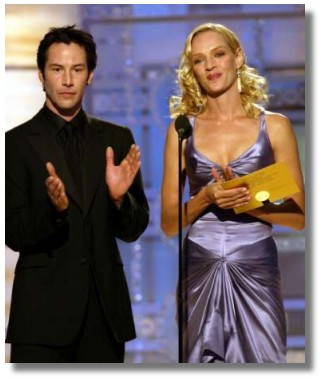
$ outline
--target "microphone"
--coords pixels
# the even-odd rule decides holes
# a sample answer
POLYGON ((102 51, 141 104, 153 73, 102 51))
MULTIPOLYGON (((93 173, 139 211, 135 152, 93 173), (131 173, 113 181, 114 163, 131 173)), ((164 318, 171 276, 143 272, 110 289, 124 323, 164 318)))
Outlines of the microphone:
POLYGON ((189 138, 192 134, 192 127, 189 121, 188 117, 182 114, 183 115, 179 115, 175 121, 175 128, 178 134, 178 135, 181 139, 185 139, 189 138))

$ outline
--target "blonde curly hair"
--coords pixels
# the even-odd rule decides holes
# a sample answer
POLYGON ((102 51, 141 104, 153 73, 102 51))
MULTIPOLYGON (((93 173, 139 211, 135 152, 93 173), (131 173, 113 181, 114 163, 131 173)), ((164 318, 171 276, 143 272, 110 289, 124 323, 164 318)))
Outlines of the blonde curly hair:
MULTIPOLYGON (((171 117, 176 118, 179 114, 196 115, 200 113, 205 109, 207 100, 206 96, 198 82, 193 72, 193 68, 191 56, 191 44, 194 37, 201 32, 210 30, 220 34, 224 37, 231 50, 235 55, 238 48, 242 48, 239 40, 235 33, 223 25, 210 23, 205 23, 193 29, 187 38, 185 44, 177 72, 177 83, 181 94, 170 97, 170 111, 171 117)), ((241 97, 242 105, 249 118, 255 117, 255 106, 268 103, 269 97, 267 93, 268 87, 267 80, 263 77, 259 75, 256 69, 248 66, 245 61, 240 69, 241 86, 242 85, 241 97)))

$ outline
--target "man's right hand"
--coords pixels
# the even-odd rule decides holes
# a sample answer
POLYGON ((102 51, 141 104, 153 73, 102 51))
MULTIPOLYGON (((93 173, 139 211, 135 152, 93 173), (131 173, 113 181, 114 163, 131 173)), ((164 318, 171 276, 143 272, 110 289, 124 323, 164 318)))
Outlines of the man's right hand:
POLYGON ((52 163, 48 162, 46 164, 46 168, 49 175, 45 182, 46 187, 48 195, 53 205, 58 212, 61 212, 67 209, 69 205, 69 201, 65 191, 64 185, 61 179, 57 176, 55 168, 52 163))

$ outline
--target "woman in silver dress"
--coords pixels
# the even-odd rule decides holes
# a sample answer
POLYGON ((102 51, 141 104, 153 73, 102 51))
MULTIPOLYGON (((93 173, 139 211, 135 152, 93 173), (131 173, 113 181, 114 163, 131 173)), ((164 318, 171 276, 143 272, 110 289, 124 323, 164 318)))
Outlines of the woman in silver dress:
MULTIPOLYGON (((225 26, 218 24, 203 24, 194 29, 187 38, 178 71, 178 82, 181 93, 171 98, 171 114, 174 119, 181 114, 187 115, 193 128, 192 136, 183 141, 182 171, 188 178, 190 189, 190 199, 184 204, 182 218, 183 227, 190 227, 183 243, 188 265, 183 275, 187 301, 184 305, 186 316, 183 327, 184 353, 184 362, 197 363, 223 362, 228 363, 284 363, 286 354, 286 328, 276 247, 272 234, 272 224, 278 224, 298 230, 304 228, 304 186, 295 134, 288 118, 283 115, 266 111, 262 106, 268 100, 266 80, 257 71, 246 64, 245 54, 237 36, 225 26), (244 205, 250 200, 250 193, 246 187, 224 190, 221 185, 222 181, 250 173, 276 162, 286 162, 301 192, 283 200, 281 205, 271 204, 237 215, 232 208, 244 205)), ((168 129, 165 148, 161 219, 162 228, 166 235, 174 236, 178 231, 178 139, 173 120, 168 129)))

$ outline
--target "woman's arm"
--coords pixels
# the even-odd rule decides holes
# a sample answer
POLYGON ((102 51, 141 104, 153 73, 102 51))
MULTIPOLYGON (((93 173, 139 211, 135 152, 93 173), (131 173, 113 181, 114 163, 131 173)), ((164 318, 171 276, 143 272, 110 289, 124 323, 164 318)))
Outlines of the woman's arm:
POLYGON ((288 198, 281 205, 270 204, 248 212, 250 215, 273 224, 278 224, 300 230, 304 228, 305 218, 305 201, 303 177, 302 174, 296 137, 290 121, 286 117, 279 114, 268 114, 266 119, 267 123, 268 132, 272 147, 274 152, 275 162, 285 162, 288 166, 300 190, 300 192, 288 198))

